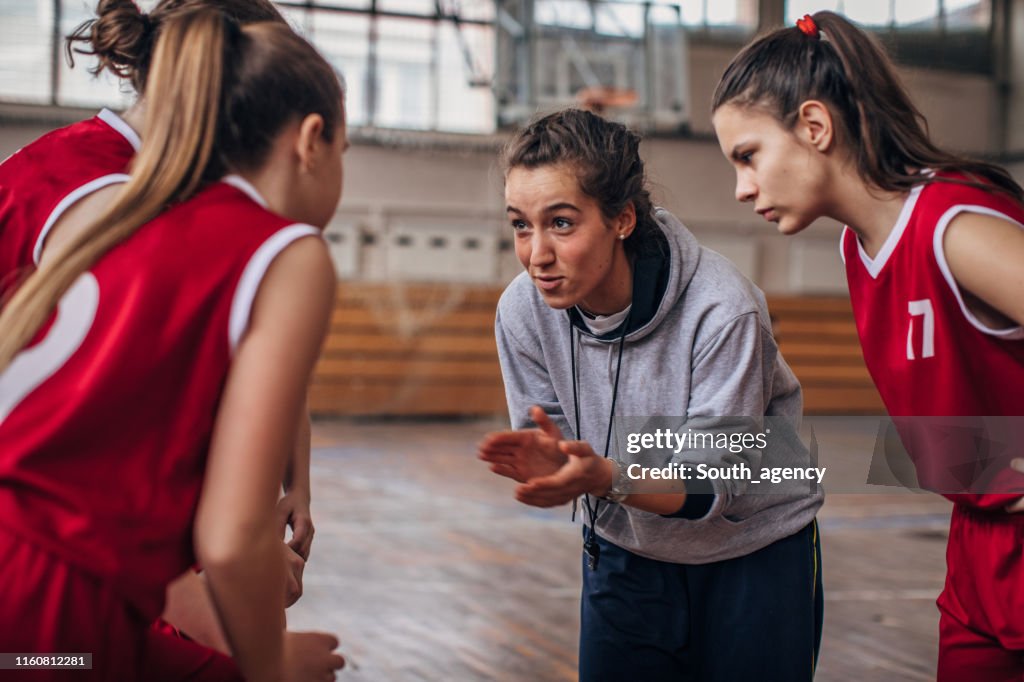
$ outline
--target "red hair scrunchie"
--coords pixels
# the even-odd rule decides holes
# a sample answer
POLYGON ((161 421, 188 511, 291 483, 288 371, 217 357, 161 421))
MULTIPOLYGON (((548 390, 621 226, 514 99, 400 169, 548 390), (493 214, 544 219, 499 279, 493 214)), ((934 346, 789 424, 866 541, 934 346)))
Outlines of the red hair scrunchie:
POLYGON ((820 39, 820 32, 811 15, 805 14, 802 18, 797 20, 796 25, 806 35, 816 39, 820 39))

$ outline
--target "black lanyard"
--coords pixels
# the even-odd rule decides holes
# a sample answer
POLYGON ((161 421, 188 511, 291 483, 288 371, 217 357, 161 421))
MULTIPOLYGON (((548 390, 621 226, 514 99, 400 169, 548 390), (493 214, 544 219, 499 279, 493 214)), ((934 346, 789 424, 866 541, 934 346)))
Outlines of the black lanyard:
MULTIPOLYGON (((589 494, 584 494, 584 503, 590 523, 585 529, 584 550, 588 557, 588 567, 592 570, 596 569, 600 555, 600 548, 595 539, 595 529, 597 517, 601 502, 600 498, 596 499, 592 506, 589 494)), ((632 311, 627 314, 622 326, 622 332, 619 338, 619 349, 610 410, 603 457, 608 458, 619 383, 624 345, 632 311)), ((573 387, 573 396, 577 439, 582 440, 578 382, 575 349, 576 344, 582 333, 575 329, 570 316, 570 350, 573 387)), ((577 507, 577 500, 573 499, 573 521, 577 507)))

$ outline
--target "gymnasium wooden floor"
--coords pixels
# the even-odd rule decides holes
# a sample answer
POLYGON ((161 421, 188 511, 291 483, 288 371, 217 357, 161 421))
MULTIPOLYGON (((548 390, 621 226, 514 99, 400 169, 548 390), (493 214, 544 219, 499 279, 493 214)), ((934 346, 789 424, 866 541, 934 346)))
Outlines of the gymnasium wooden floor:
MULTIPOLYGON (((545 511, 526 507, 512 500, 510 482, 492 475, 475 457, 475 444, 486 431, 503 427, 500 421, 452 422, 372 422, 342 421, 315 424, 312 469, 316 534, 302 599, 288 611, 291 629, 323 629, 339 633, 349 664, 338 679, 353 681, 446 681, 505 680, 533 682, 575 680, 580 556, 579 527, 570 524, 568 507, 545 511)), ((823 542, 826 621, 817 681, 894 682, 934 679, 938 614, 934 602, 942 586, 949 505, 939 497, 901 492, 887 495, 830 495, 820 516, 823 542)))

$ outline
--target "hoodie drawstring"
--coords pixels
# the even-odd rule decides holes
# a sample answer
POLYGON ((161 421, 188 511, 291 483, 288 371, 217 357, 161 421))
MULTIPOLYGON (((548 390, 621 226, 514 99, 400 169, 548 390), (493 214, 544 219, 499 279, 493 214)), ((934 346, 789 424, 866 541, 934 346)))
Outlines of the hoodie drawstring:
MULTIPOLYGON (((584 494, 584 503, 590 523, 585 529, 584 549, 588 556, 588 565, 591 570, 595 570, 599 560, 600 548, 595 539, 595 529, 598 512, 600 508, 601 498, 596 499, 592 506, 589 494, 584 494)), ((619 338, 619 349, 613 386, 613 392, 603 457, 608 458, 620 377, 625 338, 628 330, 632 311, 630 311, 623 322, 621 334, 619 338)), ((573 397, 577 439, 582 441, 579 396, 578 368, 576 362, 575 347, 580 341, 581 335, 569 318, 571 370, 573 383, 573 397)), ((577 499, 573 499, 572 520, 574 521, 577 508, 577 499)))

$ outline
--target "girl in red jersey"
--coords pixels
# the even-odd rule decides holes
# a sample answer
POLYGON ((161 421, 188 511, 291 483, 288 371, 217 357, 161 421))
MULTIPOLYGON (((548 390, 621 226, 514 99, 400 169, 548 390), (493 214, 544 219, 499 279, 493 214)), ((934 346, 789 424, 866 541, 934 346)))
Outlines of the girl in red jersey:
MULTIPOLYGON (((153 47, 164 22, 176 12, 207 8, 216 10, 242 25, 265 21, 286 23, 284 18, 270 0, 160 0, 149 13, 142 13, 133 0, 99 0, 96 19, 84 22, 68 37, 66 45, 69 62, 74 52, 95 55, 98 59, 97 72, 105 69, 128 81, 141 99, 120 117, 106 109, 96 116, 126 140, 145 133, 145 91, 153 47)), ((314 532, 310 508, 310 484, 309 480, 310 432, 308 419, 301 423, 295 455, 287 470, 284 485, 285 495, 278 503, 278 510, 283 522, 291 526, 293 533, 287 544, 305 561, 309 558, 314 532)), ((105 139, 123 151, 124 145, 108 135, 105 139)), ((95 154, 98 139, 89 140, 88 150, 95 154)), ((64 149, 77 146, 73 139, 64 139, 64 149)), ((38 254, 46 237, 41 235, 36 241, 38 254)), ((103 190, 96 193, 94 200, 104 203, 103 190)))
MULTIPOLYGON (((140 144, 145 122, 145 94, 153 47, 165 21, 177 12, 206 8, 216 10, 240 24, 268 21, 286 22, 270 0, 162 0, 148 13, 143 13, 133 0, 100 0, 96 9, 96 18, 83 23, 68 37, 66 45, 69 61, 75 52, 97 56, 96 73, 106 70, 124 79, 140 96, 140 100, 121 116, 105 108, 94 117, 47 134, 22 149, 0 165, 0 291, 0 297, 38 264, 46 246, 59 247, 61 239, 68 240, 71 230, 56 232, 52 229, 67 212, 96 213, 109 202, 125 179, 128 166, 140 144)), ((286 473, 285 495, 279 503, 279 513, 293 529, 288 545, 306 561, 309 557, 314 531, 310 508, 309 463, 309 421, 302 423, 294 458, 286 473)))
MULTIPOLYGON (((47 134, 25 147, 0 166, 0 300, 41 261, 73 236, 74 230, 64 224, 83 214, 82 225, 108 205, 127 178, 128 166, 140 145, 145 122, 144 97, 121 116, 106 108, 93 117, 47 134)), ((67 39, 67 55, 72 64, 74 52, 97 56, 96 72, 107 70, 120 77, 141 95, 145 92, 153 48, 163 24, 177 12, 205 8, 216 10, 241 24, 265 21, 286 22, 270 0, 160 0, 149 13, 143 13, 133 0, 99 0, 95 18, 80 25, 67 39)), ((301 420, 293 457, 285 473, 284 495, 278 503, 279 523, 292 526, 292 535, 283 551, 287 572, 287 604, 293 603, 302 592, 302 573, 310 552, 314 531, 310 508, 309 460, 310 450, 309 419, 301 420)), ((214 620, 206 617, 211 611, 201 582, 191 570, 171 585, 164 618, 175 626, 159 621, 157 632, 182 632, 224 654, 229 650, 214 620)), ((166 642, 184 667, 201 668, 219 662, 231 666, 211 651, 193 647, 194 659, 188 663, 180 642, 166 642)), ((151 650, 167 640, 153 637, 151 650)))
MULTIPOLYGON (((106 108, 93 117, 47 134, 17 152, 0 167, 0 300, 44 258, 48 257, 74 234, 65 224, 77 216, 94 216, 110 203, 125 180, 129 163, 141 144, 140 134, 144 131, 145 99, 141 99, 121 116, 106 108)), ((67 55, 73 63, 73 52, 97 56, 96 72, 107 70, 120 77, 141 95, 145 92, 153 48, 164 22, 178 12, 209 7, 242 24, 264 21, 285 22, 270 0, 162 0, 147 14, 130 0, 99 0, 95 18, 83 23, 67 38, 67 55)), ((293 532, 283 553, 288 570, 288 604, 294 602, 302 592, 301 576, 311 548, 314 530, 310 509, 309 459, 310 449, 309 420, 301 420, 293 458, 285 474, 284 495, 277 506, 281 525, 290 524, 293 532)), ((162 632, 181 632, 224 653, 229 651, 213 620, 202 617, 211 611, 201 582, 191 570, 169 589, 166 619, 177 626, 169 629, 162 621, 157 629, 162 632)), ((196 667, 218 659, 215 655, 196 648, 196 667)), ((183 659, 180 643, 171 643, 178 661, 183 659)))
MULTIPOLYGON (((924 420, 899 417, 1024 416, 1024 278, 1024 192, 1006 171, 993 165, 970 161, 938 149, 927 137, 924 120, 897 79, 893 67, 875 39, 834 13, 820 12, 756 40, 731 62, 715 91, 712 120, 722 149, 737 171, 736 195, 786 234, 796 234, 819 217, 828 216, 846 224, 841 244, 855 317, 867 365, 890 414, 897 419, 909 449, 922 484, 945 494, 958 491, 950 482, 951 449, 917 441, 924 420)), ((1004 463, 985 488, 964 487, 965 494, 949 494, 954 503, 947 557, 947 580, 940 598, 940 682, 1020 680, 1024 674, 1024 517, 1018 515, 1024 480, 1004 463)))
POLYGON ((333 636, 314 633, 284 635, 280 544, 274 522, 276 496, 309 378, 333 303, 334 274, 325 245, 318 236, 340 197, 345 130, 341 87, 330 65, 284 24, 256 24, 242 29, 215 11, 176 14, 161 30, 150 71, 144 141, 128 182, 102 215, 75 234, 19 287, 0 317, 0 540, 1 568, 0 639, 9 650, 92 654, 92 679, 152 679, 158 674, 145 659, 148 624, 159 614, 167 583, 199 558, 229 643, 246 679, 329 679, 341 663, 333 636))

